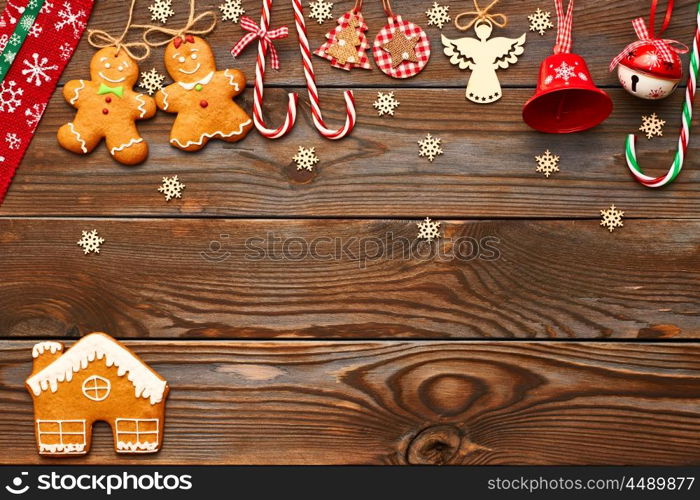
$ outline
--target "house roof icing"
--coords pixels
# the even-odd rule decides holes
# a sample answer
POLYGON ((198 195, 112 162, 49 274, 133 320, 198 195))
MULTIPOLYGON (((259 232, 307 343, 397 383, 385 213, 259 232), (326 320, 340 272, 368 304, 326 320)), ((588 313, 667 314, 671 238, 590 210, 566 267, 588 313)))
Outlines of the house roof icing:
MULTIPOLYGON (((57 392, 59 382, 71 381, 74 373, 87 368, 90 363, 104 358, 107 367, 116 366, 119 377, 126 375, 128 380, 133 384, 135 391, 135 396, 149 399, 151 404, 156 404, 162 401, 167 382, 154 372, 128 350, 109 336, 99 333, 94 333, 84 337, 49 365, 27 379, 27 383, 36 397, 50 388, 51 392, 57 392)), ((46 350, 54 351, 51 347, 42 343, 35 346, 33 352, 34 358, 46 350)))

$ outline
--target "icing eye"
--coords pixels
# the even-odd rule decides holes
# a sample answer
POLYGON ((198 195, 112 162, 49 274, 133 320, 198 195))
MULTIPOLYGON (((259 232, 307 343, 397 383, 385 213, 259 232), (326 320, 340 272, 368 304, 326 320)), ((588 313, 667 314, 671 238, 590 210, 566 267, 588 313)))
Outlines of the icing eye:
POLYGON ((196 60, 198 56, 196 55, 198 54, 194 53, 191 55, 191 59, 196 60))
POLYGON ((105 63, 105 65, 104 65, 106 69, 107 69, 111 68, 111 64, 109 63, 105 63))
POLYGON ((186 60, 187 59, 183 56, 180 56, 178 59, 178 60, 180 63, 184 63, 186 60))

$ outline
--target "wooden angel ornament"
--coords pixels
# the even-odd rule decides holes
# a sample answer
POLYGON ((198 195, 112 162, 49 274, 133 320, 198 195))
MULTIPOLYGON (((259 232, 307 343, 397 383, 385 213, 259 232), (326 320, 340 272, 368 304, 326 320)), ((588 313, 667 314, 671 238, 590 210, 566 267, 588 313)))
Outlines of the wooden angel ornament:
POLYGON ((505 69, 518 62, 518 58, 524 51, 524 45, 526 38, 526 32, 518 38, 495 37, 490 39, 494 25, 504 27, 507 23, 507 18, 502 14, 488 14, 489 9, 495 5, 498 0, 494 0, 487 8, 481 9, 476 0, 474 0, 475 11, 465 12, 455 17, 455 26, 459 29, 464 31, 474 26, 476 38, 467 37, 456 39, 451 39, 443 35, 442 40, 445 55, 450 57, 450 63, 462 69, 472 70, 466 89, 466 99, 479 104, 485 104, 497 101, 502 95, 501 86, 496 71, 500 69, 505 69), (464 16, 476 16, 466 25, 461 25, 459 19, 464 16))

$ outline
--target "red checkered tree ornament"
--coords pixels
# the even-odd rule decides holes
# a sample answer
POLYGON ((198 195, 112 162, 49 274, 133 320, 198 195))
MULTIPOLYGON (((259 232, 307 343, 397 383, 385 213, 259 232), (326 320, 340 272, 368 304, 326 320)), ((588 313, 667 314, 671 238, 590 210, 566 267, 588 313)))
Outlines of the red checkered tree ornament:
POLYGON ((405 21, 399 16, 393 14, 389 0, 381 0, 389 22, 380 30, 375 38, 373 46, 373 57, 380 70, 389 76, 400 79, 412 77, 420 73, 427 64, 430 57, 430 43, 427 35, 421 27, 409 21, 405 21))
POLYGON ((354 8, 338 18, 336 27, 326 34, 327 41, 313 53, 329 60, 334 67, 348 71, 353 68, 371 69, 366 51, 370 47, 365 32, 369 29, 361 13, 362 0, 357 0, 354 8))

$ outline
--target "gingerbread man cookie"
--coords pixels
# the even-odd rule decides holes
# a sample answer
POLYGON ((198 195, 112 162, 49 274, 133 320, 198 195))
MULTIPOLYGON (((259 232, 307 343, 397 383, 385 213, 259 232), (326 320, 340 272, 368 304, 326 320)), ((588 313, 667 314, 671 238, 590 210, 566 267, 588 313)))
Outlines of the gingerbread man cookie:
POLYGON ((91 61, 90 68, 91 80, 74 80, 67 83, 63 90, 64 97, 77 111, 74 120, 62 126, 57 133, 59 144, 66 149, 78 154, 86 154, 92 151, 103 138, 112 157, 122 164, 135 165, 145 160, 148 154, 148 146, 137 130, 135 121, 152 117, 156 110, 154 100, 149 96, 137 93, 132 89, 138 80, 139 70, 137 64, 126 52, 115 47, 106 47, 96 52, 91 61))
POLYGON ((165 67, 175 82, 156 93, 156 104, 162 110, 177 114, 170 136, 170 143, 177 148, 187 151, 195 151, 203 148, 210 139, 215 138, 234 143, 246 136, 253 126, 251 118, 232 99, 245 89, 245 76, 238 70, 229 69, 217 71, 214 56, 208 43, 200 37, 190 35, 178 36, 169 43, 165 50, 165 67))

